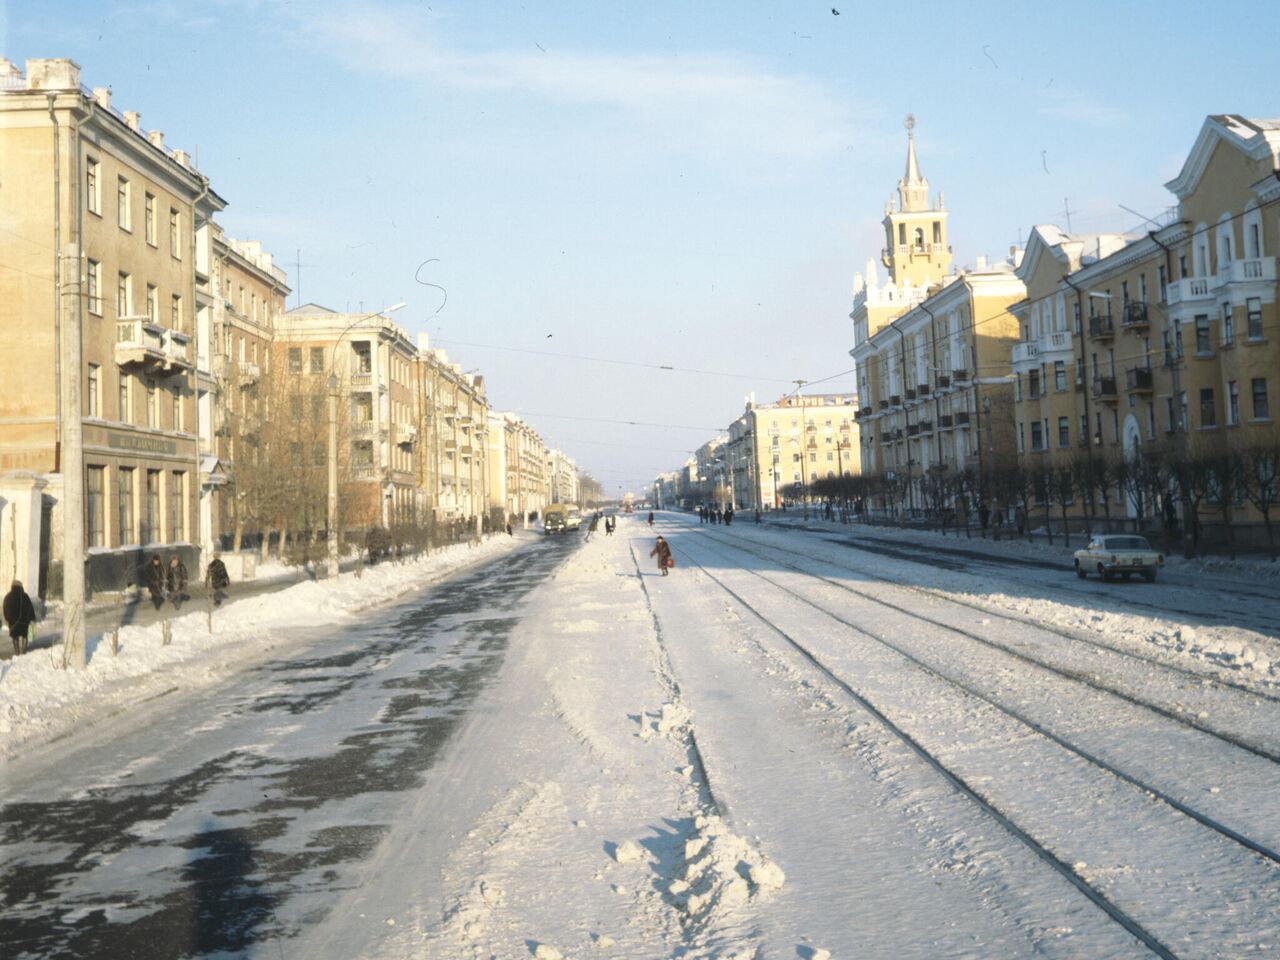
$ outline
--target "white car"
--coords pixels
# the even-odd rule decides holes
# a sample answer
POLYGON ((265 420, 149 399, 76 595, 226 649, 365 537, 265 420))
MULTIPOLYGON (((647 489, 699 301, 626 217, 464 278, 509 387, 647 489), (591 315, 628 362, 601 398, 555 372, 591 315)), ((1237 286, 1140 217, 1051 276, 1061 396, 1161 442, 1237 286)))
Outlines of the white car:
POLYGON ((1077 576, 1082 579, 1095 571, 1102 580, 1109 580, 1118 575, 1127 579, 1131 574, 1140 573, 1147 582, 1154 582, 1159 568, 1163 566, 1165 556, 1152 548, 1144 536, 1127 535, 1101 535, 1093 537, 1086 547, 1074 553, 1074 565, 1077 576))

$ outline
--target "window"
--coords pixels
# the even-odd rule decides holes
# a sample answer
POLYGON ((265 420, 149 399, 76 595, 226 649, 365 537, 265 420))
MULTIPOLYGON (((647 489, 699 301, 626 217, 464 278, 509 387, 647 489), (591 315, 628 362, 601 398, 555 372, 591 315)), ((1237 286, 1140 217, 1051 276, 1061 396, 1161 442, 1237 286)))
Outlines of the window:
POLYGON ((1031 449, 1034 451, 1039 451, 1043 449, 1043 436, 1041 421, 1037 420, 1031 422, 1030 426, 1031 440, 1031 449))
POLYGON ((1070 446, 1069 427, 1069 417, 1065 416, 1058 417, 1058 446, 1061 448, 1066 448, 1070 446))
POLYGON ((179 211, 175 208, 171 207, 169 211, 169 245, 171 256, 177 259, 181 259, 181 216, 179 211))
POLYGON ((1067 388, 1065 366, 1065 361, 1055 361, 1054 366, 1055 389, 1059 392, 1064 392, 1067 388))
POLYGON ((86 163, 86 203, 90 212, 101 215, 101 202, 100 163, 94 158, 87 158, 86 163))
POLYGON ((171 297, 170 324, 170 329, 177 331, 183 331, 183 320, 182 297, 174 293, 171 297))
POLYGON ((1186 391, 1180 391, 1178 395, 1178 401, 1180 416, 1179 424, 1181 431, 1186 432, 1189 428, 1189 417, 1188 400, 1186 391))
POLYGON ((1088 432, 1088 421, 1087 414, 1081 414, 1079 426, 1080 434, 1080 442, 1082 446, 1087 442, 1088 432))
POLYGON ((1167 275, 1164 265, 1158 265, 1158 282, 1160 298, 1162 302, 1167 302, 1167 275))
POLYGON ((898 229, 898 243, 901 247, 906 245, 906 229, 905 224, 899 222, 898 229))
POLYGON ((366 467, 373 465, 373 458, 372 443, 369 441, 357 441, 352 444, 352 464, 359 467, 366 467))
POLYGON ((1227 417, 1227 425, 1239 425, 1239 395, 1236 381, 1229 381, 1227 385, 1227 398, 1228 402, 1227 417))
POLYGON ((121 372, 119 376, 118 401, 118 418, 121 423, 131 423, 132 409, 132 381, 129 374, 121 372))
POLYGON ((323 443, 316 442, 312 444, 312 462, 315 467, 324 467, 327 461, 326 448, 323 443))
POLYGON ((352 421, 355 423, 368 423, 372 421, 372 401, 370 395, 366 393, 357 394, 352 397, 352 421))
POLYGON ((310 350, 309 360, 310 364, 310 372, 314 374, 324 373, 325 369, 324 347, 312 347, 310 350))
POLYGON ((290 416, 293 421, 298 422, 302 420, 304 416, 304 405, 303 398, 295 395, 290 397, 290 416))
POLYGON ((119 273, 117 280, 116 305, 116 316, 117 320, 127 317, 132 316, 132 287, 130 274, 119 273))
POLYGON ((354 371, 358 373, 371 373, 371 345, 367 342, 357 342, 352 344, 354 359, 354 371))
POLYGON ((1201 388, 1200 393, 1200 425, 1202 429, 1216 426, 1216 414, 1214 402, 1214 388, 1201 388))
POLYGON ((147 426, 153 428, 158 428, 160 424, 159 410, 158 391, 156 385, 152 382, 148 382, 146 386, 146 398, 147 426))
POLYGON ((148 284, 146 291, 146 314, 149 321, 154 324, 159 324, 157 296, 157 288, 153 284, 148 284))
POLYGON ((161 516, 161 470, 146 470, 146 491, 145 510, 143 518, 144 526, 142 533, 142 543, 147 544, 159 542, 161 534, 160 526, 161 516))
POLYGON ((85 401, 85 414, 90 417, 101 417, 101 411, 101 369, 99 365, 90 363, 87 367, 87 385, 85 401))
POLYGON ((1154 439, 1157 431, 1154 403, 1147 403, 1148 439, 1154 439))
POLYGON ((1030 400, 1035 400, 1039 399, 1039 377, 1040 375, 1038 370, 1031 370, 1028 376, 1028 396, 1030 400))
POLYGON ((326 408, 326 398, 322 396, 314 396, 312 399, 312 421, 317 424, 328 421, 328 416, 326 408))
POLYGON ((1174 323, 1174 355, 1176 359, 1180 359, 1184 356, 1184 351, 1182 331, 1182 325, 1179 321, 1174 323))
POLYGON ((1231 304, 1229 302, 1222 305, 1222 346, 1230 346, 1234 340, 1233 315, 1231 304))
POLYGON ((1253 414, 1253 419, 1258 420, 1269 419, 1269 403, 1267 389, 1267 382, 1265 378, 1252 378, 1251 383, 1253 414))
POLYGON ((134 493, 135 489, 133 468, 120 468, 118 472, 117 506, 118 510, 118 533, 119 545, 138 543, 134 523, 134 493))
POLYGON ((105 509, 104 489, 105 479, 105 468, 101 466, 88 466, 86 473, 86 526, 87 546, 92 547, 101 547, 105 545, 104 517, 105 509))
POLYGON ((1247 312, 1247 335, 1250 340, 1260 340, 1263 335, 1263 330, 1261 306, 1260 298, 1248 298, 1246 302, 1247 312))
POLYGON ((184 421, 184 413, 182 403, 181 386, 173 385, 171 395, 172 402, 171 417, 171 429, 178 432, 182 432, 185 426, 184 421))
POLYGON ((288 365, 290 374, 302 374, 302 352, 301 348, 291 346, 288 350, 288 365))
POLYGON ((102 274, 100 262, 90 259, 87 263, 87 304, 89 312, 99 316, 102 312, 102 274))
POLYGON ((151 194, 146 192, 144 202, 144 232, 146 242, 153 247, 157 245, 156 198, 151 194))
POLYGON ((1211 346, 1208 315, 1196 315, 1195 320, 1196 348, 1197 354, 1211 354, 1211 346))
POLYGON ((934 221, 932 225, 933 242, 936 246, 942 244, 941 223, 938 221, 934 221))
POLYGON ((169 494, 170 511, 169 522, 170 542, 176 543, 187 540, 185 501, 187 474, 182 471, 176 471, 171 474, 169 494))
POLYGON ((127 231, 132 231, 131 221, 130 200, 131 193, 129 181, 123 177, 118 177, 117 197, 118 205, 117 218, 118 226, 127 231))

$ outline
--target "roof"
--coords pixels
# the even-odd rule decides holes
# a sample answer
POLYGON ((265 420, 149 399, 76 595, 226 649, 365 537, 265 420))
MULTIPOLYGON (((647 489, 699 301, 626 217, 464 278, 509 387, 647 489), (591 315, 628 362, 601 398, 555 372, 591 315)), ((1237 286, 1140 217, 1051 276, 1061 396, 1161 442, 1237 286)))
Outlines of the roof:
POLYGON ((294 316, 328 314, 336 314, 336 311, 313 302, 309 302, 286 311, 285 316, 294 316))
POLYGON ((1164 185, 1181 200, 1194 192, 1207 167, 1214 150, 1219 143, 1227 143, 1254 161, 1269 161, 1273 169, 1280 169, 1280 119, 1245 118, 1239 114, 1207 115, 1178 176, 1164 185))

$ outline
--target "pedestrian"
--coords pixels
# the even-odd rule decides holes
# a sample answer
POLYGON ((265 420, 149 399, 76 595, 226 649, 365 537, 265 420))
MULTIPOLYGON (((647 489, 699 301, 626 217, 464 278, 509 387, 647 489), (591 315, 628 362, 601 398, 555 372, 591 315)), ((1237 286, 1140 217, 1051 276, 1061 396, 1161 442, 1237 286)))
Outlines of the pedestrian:
POLYGON ((513 536, 513 527, 512 522, 508 521, 505 526, 506 531, 509 536, 513 536))
POLYGON ((211 593, 214 605, 219 605, 225 597, 230 581, 227 569, 219 553, 215 553, 206 570, 205 581, 206 587, 211 593))
POLYGON ((978 511, 981 530, 984 536, 989 525, 991 515, 990 510, 985 501, 985 500, 979 502, 978 511))
POLYGON ((3 601, 3 617, 10 634, 15 656, 25 654, 28 649, 32 628, 37 619, 33 603, 25 591, 21 582, 15 579, 11 585, 11 589, 3 601))
POLYGON ((612 517, 605 517, 605 532, 606 536, 610 536, 613 534, 615 526, 615 519, 612 517))
POLYGON ((754 512, 754 520, 756 524, 761 524, 761 512, 758 508, 754 512))
POLYGON ((598 514, 591 516, 584 542, 589 542, 591 535, 597 531, 598 527, 598 514))
POLYGON ((698 509, 700 524, 705 524, 707 521, 707 511, 705 506, 700 505, 698 509))
POLYGON ((657 563, 660 570, 661 576, 668 576, 669 568, 674 566, 674 561, 669 545, 660 534, 657 538, 655 546, 649 555, 652 557, 657 556, 657 563))
POLYGON ((166 573, 158 554, 154 554, 145 569, 144 582, 156 610, 160 610, 164 602, 166 585, 166 573))
POLYGON ((188 572, 183 561, 175 554, 171 559, 167 574, 167 585, 169 597, 174 606, 175 610, 180 608, 181 603, 186 599, 186 590, 188 578, 188 572))
POLYGON ((650 511, 647 517, 647 522, 650 527, 652 527, 654 523, 654 512, 650 511))
POLYGON ((734 515, 734 511, 732 505, 730 505, 724 510, 723 522, 727 525, 731 524, 734 515))

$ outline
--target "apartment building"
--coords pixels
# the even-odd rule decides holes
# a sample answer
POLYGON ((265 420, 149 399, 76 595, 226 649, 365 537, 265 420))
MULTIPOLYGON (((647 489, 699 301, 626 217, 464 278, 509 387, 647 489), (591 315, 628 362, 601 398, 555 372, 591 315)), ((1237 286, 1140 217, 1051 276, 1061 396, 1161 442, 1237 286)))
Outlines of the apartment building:
POLYGON ((483 377, 462 370, 460 365, 450 362, 445 351, 429 348, 425 336, 421 336, 414 366, 415 388, 418 406, 418 427, 425 439, 418 468, 419 487, 427 492, 427 501, 437 520, 463 520, 479 524, 489 509, 489 406, 485 393, 483 377))
MULTIPOLYGON (((286 311, 276 318, 271 364, 278 372, 272 394, 262 408, 262 417, 274 417, 272 429, 298 431, 285 437, 286 449, 292 452, 289 467, 298 474, 287 486, 313 488, 327 467, 327 407, 330 383, 336 385, 338 397, 340 500, 349 515, 339 518, 342 529, 393 525, 413 520, 418 480, 413 451, 418 441, 415 390, 416 346, 404 330, 381 313, 349 314, 310 303, 286 311), (316 482, 308 483, 302 473, 305 467, 316 482)), ((241 455, 240 475, 245 474, 244 461, 253 462, 255 448, 249 441, 241 455)), ((320 507, 313 506, 314 524, 320 507)))
POLYGON ((0 392, 0 472, 23 471, 43 481, 41 572, 58 566, 60 547, 63 425, 73 416, 83 424, 89 589, 118 589, 133 581, 146 553, 176 553, 197 570, 199 471, 193 317, 196 300, 195 233, 224 204, 184 151, 167 148, 161 130, 143 130, 139 114, 116 109, 109 89, 81 87, 79 65, 68 59, 28 59, 23 70, 0 57, 0 219, 6 224, 5 251, 0 267, 0 346, 18 371, 0 392), (68 336, 80 358, 82 410, 68 410, 63 401, 61 347, 68 336))
POLYGON ((549 450, 547 456, 547 478, 549 502, 570 503, 579 503, 581 499, 579 478, 576 463, 561 450, 549 450))
POLYGON ((874 509, 895 506, 913 513, 926 507, 926 477, 982 467, 982 461, 1012 454, 1011 382, 1008 373, 1009 349, 1019 336, 1018 324, 1007 308, 1024 296, 1023 284, 1014 272, 1021 253, 1014 249, 1007 260, 990 262, 980 257, 974 266, 954 271, 942 193, 930 204, 928 182, 919 172, 910 121, 906 171, 885 211, 886 246, 881 259, 888 272, 887 282, 880 280, 875 262, 868 261, 866 273, 856 275, 852 318, 855 336, 854 357, 860 405, 856 415, 862 472, 886 479, 899 494, 870 505, 874 509))
POLYGON ((1142 234, 1071 237, 1052 226, 1036 226, 1021 271, 1027 284, 1027 299, 1013 308, 1023 332, 1012 352, 1020 462, 1037 478, 1036 499, 1043 505, 1054 497, 1054 476, 1075 467, 1075 484, 1062 480, 1067 517, 1078 518, 1087 510, 1137 521, 1178 520, 1185 529, 1189 504, 1204 520, 1222 512, 1222 498, 1211 483, 1184 498, 1171 495, 1172 481, 1114 464, 1194 463, 1233 452, 1245 458, 1218 479, 1237 489, 1232 522, 1247 525, 1259 520, 1246 495, 1250 460, 1266 470, 1267 450, 1277 446, 1270 402, 1277 387, 1276 306, 1275 250, 1280 249, 1280 221, 1270 208, 1280 199, 1280 121, 1221 115, 1206 118, 1178 176, 1167 184, 1178 203, 1164 221, 1142 234), (1082 486, 1083 476, 1108 476, 1106 494, 1082 486))
POLYGON ((724 459, 728 466, 733 505, 738 509, 767 510, 780 508, 784 502, 800 499, 800 491, 819 480, 860 474, 861 462, 856 396, 848 395, 788 395, 771 404, 757 405, 753 397, 748 398, 743 414, 730 425, 724 459))

